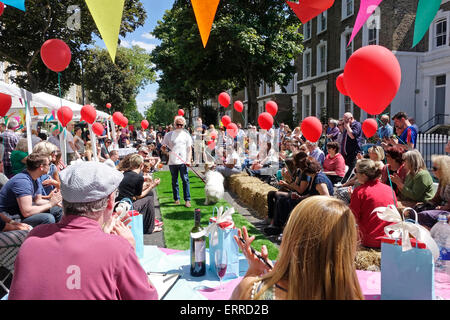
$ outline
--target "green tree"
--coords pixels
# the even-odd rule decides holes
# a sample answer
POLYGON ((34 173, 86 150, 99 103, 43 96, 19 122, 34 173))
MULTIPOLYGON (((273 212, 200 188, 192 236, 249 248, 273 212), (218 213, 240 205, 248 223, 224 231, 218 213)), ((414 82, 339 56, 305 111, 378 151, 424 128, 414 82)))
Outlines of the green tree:
POLYGON ((118 47, 115 64, 108 58, 109 54, 107 50, 99 48, 94 48, 90 50, 84 63, 84 84, 87 92, 89 100, 96 104, 98 109, 106 111, 106 104, 111 102, 112 106, 111 112, 120 111, 130 115, 134 114, 133 118, 140 119, 135 112, 138 112, 135 99, 140 90, 145 87, 148 83, 155 81, 155 74, 153 70, 149 54, 142 48, 135 46, 131 48, 118 47))
POLYGON ((158 97, 151 106, 147 108, 145 113, 145 117, 151 124, 156 125, 168 125, 173 123, 174 118, 178 111, 179 107, 177 103, 170 99, 170 101, 160 97, 158 97))
POLYGON ((295 72, 295 66, 292 62, 301 52, 303 48, 301 44, 302 36, 298 31, 302 24, 284 1, 248 0, 230 0, 220 2, 207 46, 203 49, 193 10, 189 0, 176 0, 172 9, 168 11, 153 32, 162 43, 152 53, 156 68, 162 71, 160 85, 165 94, 179 102, 178 93, 184 91, 189 93, 190 103, 197 105, 207 97, 217 98, 220 91, 227 89, 242 90, 245 86, 248 92, 249 120, 255 124, 258 115, 257 96, 257 89, 261 81, 272 84, 277 83, 283 86, 287 85, 295 72))
MULTIPOLYGON (((58 78, 56 73, 46 68, 40 58, 40 49, 45 40, 57 38, 66 42, 72 51, 72 60, 69 68, 64 70, 61 85, 64 92, 73 84, 81 84, 81 70, 80 63, 87 52, 89 46, 94 43, 94 35, 100 35, 84 0, 61 1, 57 0, 26 0, 26 12, 10 7, 5 11, 0 20, 0 61, 6 61, 10 64, 6 71, 16 71, 18 75, 11 80, 18 85, 33 92, 44 91, 58 95, 58 78), (67 24, 74 12, 68 12, 68 6, 78 6, 81 11, 80 29, 71 31, 67 24)), ((120 34, 123 38, 129 33, 144 25, 147 15, 142 3, 135 0, 126 0, 120 34)))

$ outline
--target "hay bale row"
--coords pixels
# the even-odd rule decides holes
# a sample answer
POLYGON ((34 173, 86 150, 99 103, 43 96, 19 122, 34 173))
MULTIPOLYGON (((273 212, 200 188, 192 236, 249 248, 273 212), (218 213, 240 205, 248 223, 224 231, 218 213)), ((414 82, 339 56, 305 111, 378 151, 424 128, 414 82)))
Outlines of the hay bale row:
POLYGON ((248 176, 246 173, 240 173, 232 176, 228 178, 227 185, 228 189, 232 192, 237 195, 240 201, 241 201, 256 212, 256 216, 261 219, 265 219, 267 216, 268 207, 267 206, 267 193, 270 191, 276 191, 277 189, 263 182, 257 178, 248 176))

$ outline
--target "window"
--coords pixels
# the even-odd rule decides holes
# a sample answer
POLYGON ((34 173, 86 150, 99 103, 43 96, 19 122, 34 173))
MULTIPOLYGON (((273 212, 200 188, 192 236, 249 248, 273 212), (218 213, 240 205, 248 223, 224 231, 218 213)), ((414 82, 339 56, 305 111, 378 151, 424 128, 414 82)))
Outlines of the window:
POLYGON ((321 44, 319 44, 317 52, 318 53, 317 62, 317 74, 321 74, 326 72, 327 70, 327 46, 326 42, 321 42, 321 44))
POLYGON ((347 45, 349 42, 351 37, 351 33, 347 33, 345 36, 345 46, 346 44, 345 53, 345 61, 348 61, 353 52, 353 42, 348 45, 347 47, 347 45))
POLYGON ((311 77, 311 62, 312 58, 311 49, 307 49, 309 50, 305 50, 304 54, 303 69, 303 78, 307 78, 311 77))
POLYGON ((369 29, 368 30, 368 45, 377 45, 378 43, 378 30, 375 28, 371 28, 369 29))
POLYGON ((311 38, 312 32, 312 25, 311 20, 309 21, 305 24, 304 25, 304 40, 307 40, 311 38))
POLYGON ((344 99, 344 108, 345 112, 353 112, 353 107, 352 109, 353 105, 351 98, 347 96, 345 96, 344 99))
POLYGON ((444 47, 447 43, 447 20, 445 19, 440 19, 442 20, 438 20, 435 24, 435 38, 434 40, 435 48, 444 47))
POLYGON ((303 117, 306 117, 311 115, 311 96, 309 95, 304 95, 303 97, 304 99, 303 104, 304 108, 304 112, 303 117))
POLYGON ((322 115, 322 114, 324 111, 324 109, 326 114, 325 97, 325 92, 318 92, 317 97, 317 105, 316 116, 320 118, 322 115))
POLYGON ((327 28, 327 11, 326 11, 322 13, 317 17, 317 32, 318 34, 326 30, 327 28))
POLYGON ((354 11, 354 0, 343 0, 342 3, 342 20, 346 19, 347 18, 352 15, 353 15, 354 11))

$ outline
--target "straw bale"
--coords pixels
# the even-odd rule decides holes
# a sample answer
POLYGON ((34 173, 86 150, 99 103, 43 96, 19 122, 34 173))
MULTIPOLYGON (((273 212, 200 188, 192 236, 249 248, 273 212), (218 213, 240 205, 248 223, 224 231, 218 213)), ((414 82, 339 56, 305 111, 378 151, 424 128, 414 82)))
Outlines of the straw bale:
POLYGON ((365 248, 360 248, 357 252, 355 261, 356 267, 357 270, 374 271, 381 271, 381 251, 373 249, 365 248))

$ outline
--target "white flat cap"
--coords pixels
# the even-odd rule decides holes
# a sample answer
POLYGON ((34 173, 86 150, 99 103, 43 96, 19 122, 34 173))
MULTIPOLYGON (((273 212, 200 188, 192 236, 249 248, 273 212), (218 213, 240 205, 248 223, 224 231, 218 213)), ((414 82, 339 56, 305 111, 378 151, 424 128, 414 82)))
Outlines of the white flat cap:
POLYGON ((98 163, 94 161, 89 161, 85 162, 72 164, 62 171, 59 174, 61 182, 61 195, 64 200, 71 203, 87 203, 106 198, 117 189, 123 178, 123 174, 116 169, 102 163, 98 163))

